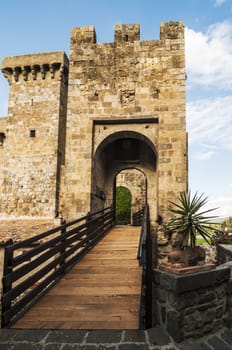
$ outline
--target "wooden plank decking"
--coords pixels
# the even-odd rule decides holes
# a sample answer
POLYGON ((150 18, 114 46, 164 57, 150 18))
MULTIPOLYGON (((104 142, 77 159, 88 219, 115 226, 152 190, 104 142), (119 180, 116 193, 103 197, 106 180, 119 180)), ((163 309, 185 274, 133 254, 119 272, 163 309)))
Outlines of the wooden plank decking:
POLYGON ((19 320, 13 326, 13 328, 29 328, 34 329, 38 328, 51 329, 139 329, 139 315, 142 271, 137 260, 137 253, 140 231, 140 227, 116 227, 90 252, 52 289, 30 310, 19 320))

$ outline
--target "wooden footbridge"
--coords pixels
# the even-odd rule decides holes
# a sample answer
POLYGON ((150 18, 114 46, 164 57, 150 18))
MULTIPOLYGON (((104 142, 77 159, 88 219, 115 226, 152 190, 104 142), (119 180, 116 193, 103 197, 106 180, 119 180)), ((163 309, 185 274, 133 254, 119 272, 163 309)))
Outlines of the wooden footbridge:
POLYGON ((151 293, 149 271, 151 266, 148 210, 146 207, 142 227, 136 226, 130 226, 114 227, 113 211, 110 207, 101 211, 69 223, 64 223, 59 227, 18 243, 8 241, 5 250, 4 270, 2 294, 2 327, 24 328, 65 329, 138 329, 150 326, 151 320, 151 293))

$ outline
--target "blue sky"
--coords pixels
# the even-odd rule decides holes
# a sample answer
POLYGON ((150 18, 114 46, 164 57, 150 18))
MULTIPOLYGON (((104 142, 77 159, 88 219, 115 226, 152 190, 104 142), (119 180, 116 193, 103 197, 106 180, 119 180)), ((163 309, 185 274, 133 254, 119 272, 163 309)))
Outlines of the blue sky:
MULTIPOLYGON (((232 216, 232 65, 232 0, 81 0, 2 0, 0 15, 0 63, 5 56, 11 56, 32 53, 63 50, 69 55, 70 28, 89 25, 94 25, 97 33, 97 42, 112 42, 114 34, 114 25, 121 23, 140 23, 141 39, 159 39, 159 27, 161 21, 184 21, 186 28, 186 55, 187 85, 187 128, 189 135, 189 181, 191 192, 204 192, 209 198, 209 207, 219 207, 217 214, 221 216, 232 216)), ((0 73, 0 116, 7 116, 8 83, 0 73)))

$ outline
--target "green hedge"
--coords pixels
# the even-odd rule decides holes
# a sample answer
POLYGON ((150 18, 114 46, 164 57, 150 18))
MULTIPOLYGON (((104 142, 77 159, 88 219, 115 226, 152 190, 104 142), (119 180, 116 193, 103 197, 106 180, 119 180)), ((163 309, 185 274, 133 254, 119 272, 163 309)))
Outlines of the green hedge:
POLYGON ((116 224, 130 224, 131 222, 131 193, 126 187, 120 186, 116 188, 116 211, 115 216, 116 224))

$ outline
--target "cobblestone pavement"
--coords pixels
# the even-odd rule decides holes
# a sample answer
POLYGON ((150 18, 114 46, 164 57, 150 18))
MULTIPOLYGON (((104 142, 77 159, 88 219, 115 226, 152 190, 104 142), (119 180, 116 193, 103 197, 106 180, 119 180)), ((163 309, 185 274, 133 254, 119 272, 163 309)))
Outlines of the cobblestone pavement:
POLYGON ((189 340, 176 344, 159 326, 145 331, 132 331, 110 330, 104 331, 100 330, 96 331, 74 330, 26 330, 0 329, 0 349, 3 350, 96 350, 102 350, 106 349, 111 350, 232 350, 232 330, 226 329, 222 330, 216 334, 196 340, 189 340))

